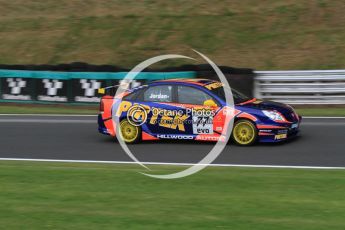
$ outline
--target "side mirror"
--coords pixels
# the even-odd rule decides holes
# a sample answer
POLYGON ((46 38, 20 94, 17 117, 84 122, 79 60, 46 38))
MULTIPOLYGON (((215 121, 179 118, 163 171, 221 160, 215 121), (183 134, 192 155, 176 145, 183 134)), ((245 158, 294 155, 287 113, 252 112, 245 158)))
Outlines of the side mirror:
POLYGON ((204 101, 203 105, 209 107, 217 107, 218 105, 211 99, 204 101))

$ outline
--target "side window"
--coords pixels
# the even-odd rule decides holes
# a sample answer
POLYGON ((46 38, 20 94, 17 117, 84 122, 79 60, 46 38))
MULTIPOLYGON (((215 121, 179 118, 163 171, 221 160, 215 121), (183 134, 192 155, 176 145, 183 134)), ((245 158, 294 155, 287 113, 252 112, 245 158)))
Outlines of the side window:
POLYGON ((153 86, 148 88, 144 93, 143 98, 144 96, 144 101, 151 102, 172 102, 172 91, 173 87, 169 85, 161 85, 157 86, 153 86))
POLYGON ((137 99, 138 95, 141 93, 142 89, 138 89, 140 90, 136 90, 136 91, 131 93, 123 98, 125 99, 123 100, 133 100, 137 99))
POLYGON ((134 100, 136 98, 137 94, 138 93, 135 92, 131 93, 123 98, 125 100, 134 100))
POLYGON ((186 86, 178 86, 177 90, 178 92, 178 102, 184 104, 185 104, 203 105, 204 101, 212 99, 213 101, 213 99, 211 96, 204 92, 198 89, 192 87, 186 86))

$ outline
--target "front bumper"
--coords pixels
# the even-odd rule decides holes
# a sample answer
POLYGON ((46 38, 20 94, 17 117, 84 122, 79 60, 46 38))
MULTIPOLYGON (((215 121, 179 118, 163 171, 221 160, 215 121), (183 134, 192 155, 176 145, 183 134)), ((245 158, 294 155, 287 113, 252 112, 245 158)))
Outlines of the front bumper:
POLYGON ((286 124, 282 124, 278 126, 271 126, 273 127, 268 126, 266 126, 270 128, 258 128, 258 137, 259 135, 258 141, 263 143, 278 142, 286 141, 287 140, 295 137, 299 135, 300 129, 300 125, 302 118, 303 117, 299 116, 299 120, 293 123, 286 124))

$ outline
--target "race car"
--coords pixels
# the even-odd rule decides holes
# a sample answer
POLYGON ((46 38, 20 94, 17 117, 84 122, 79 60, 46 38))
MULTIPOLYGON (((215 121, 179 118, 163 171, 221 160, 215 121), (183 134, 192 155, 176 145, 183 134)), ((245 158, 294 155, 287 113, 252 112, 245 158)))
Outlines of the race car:
MULTIPOLYGON (((223 83, 217 81, 206 79, 173 79, 156 81, 142 86, 127 90, 119 96, 105 95, 101 98, 100 107, 100 113, 98 117, 99 133, 115 136, 116 132, 114 117, 118 119, 119 123, 120 138, 127 143, 134 143, 147 140, 174 139, 181 140, 212 141, 225 140, 226 128, 226 117, 229 107, 226 103, 223 83)), ((297 135, 302 117, 297 114, 291 106, 280 103, 250 98, 231 88, 235 106, 232 108, 234 123, 231 138, 236 144, 244 146, 251 145, 257 142, 281 142, 297 135)), ((99 89, 99 93, 105 93, 106 89, 99 89)))

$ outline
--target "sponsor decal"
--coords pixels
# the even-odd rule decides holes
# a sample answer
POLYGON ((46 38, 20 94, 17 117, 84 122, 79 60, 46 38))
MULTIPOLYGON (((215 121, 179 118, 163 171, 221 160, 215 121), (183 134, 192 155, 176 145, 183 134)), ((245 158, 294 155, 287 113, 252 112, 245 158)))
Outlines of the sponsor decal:
POLYGON ((266 133, 272 132, 272 130, 266 129, 260 129, 260 132, 268 132, 266 133))
POLYGON ((65 82, 61 80, 53 79, 43 79, 39 86, 39 92, 41 92, 42 93, 37 96, 38 101, 46 101, 61 102, 65 102, 68 100, 66 94, 67 96, 67 88, 65 82))
POLYGON ((225 141, 225 137, 224 136, 220 136, 206 135, 199 135, 201 136, 197 136, 195 139, 195 140, 206 141, 225 141))
POLYGON ((8 82, 8 86, 11 90, 10 91, 11 94, 17 95, 21 94, 21 92, 22 88, 26 87, 26 81, 21 78, 15 78, 17 79, 12 78, 8 78, 7 81, 8 82))
POLYGON ((190 140, 194 139, 194 136, 188 135, 181 135, 167 134, 163 134, 161 135, 157 135, 158 138, 165 139, 175 139, 186 140, 190 140))
POLYGON ((29 94, 28 89, 32 83, 32 80, 28 79, 18 78, 4 78, 4 80, 0 79, 3 81, 3 85, 2 90, 4 93, 2 96, 3 99, 10 100, 30 100, 32 99, 30 95, 29 94))
POLYGON ((99 88, 101 88, 102 83, 101 82, 101 81, 86 79, 81 79, 76 81, 78 81, 78 87, 76 87, 77 89, 80 87, 82 91, 83 92, 79 92, 80 94, 74 97, 74 100, 77 102, 99 102, 100 100, 98 96, 96 94, 99 88))
POLYGON ((57 95, 57 91, 63 87, 63 82, 58 80, 43 79, 44 88, 47 89, 47 95, 50 96, 55 96, 57 95))
POLYGON ((27 95, 15 95, 7 94, 3 94, 3 99, 10 100, 31 100, 31 96, 27 95))
POLYGON ((169 95, 165 95, 160 93, 161 94, 152 94, 148 97, 151 99, 169 99, 170 98, 169 95))
POLYGON ((208 89, 211 90, 216 89, 223 86, 224 85, 220 82, 214 82, 216 83, 211 83, 211 84, 204 86, 208 89))
POLYGON ((277 134, 279 135, 275 135, 275 140, 283 139, 287 138, 287 134, 277 134))
POLYGON ((193 133, 196 134, 213 134, 213 117, 209 116, 193 116, 193 133))
POLYGON ((62 102, 66 102, 67 100, 67 98, 66 97, 54 96, 50 96, 38 95, 37 99, 41 101, 47 101, 62 102))
POLYGON ((278 130, 277 133, 280 134, 287 134, 288 132, 288 130, 286 129, 282 129, 284 130, 278 130))

